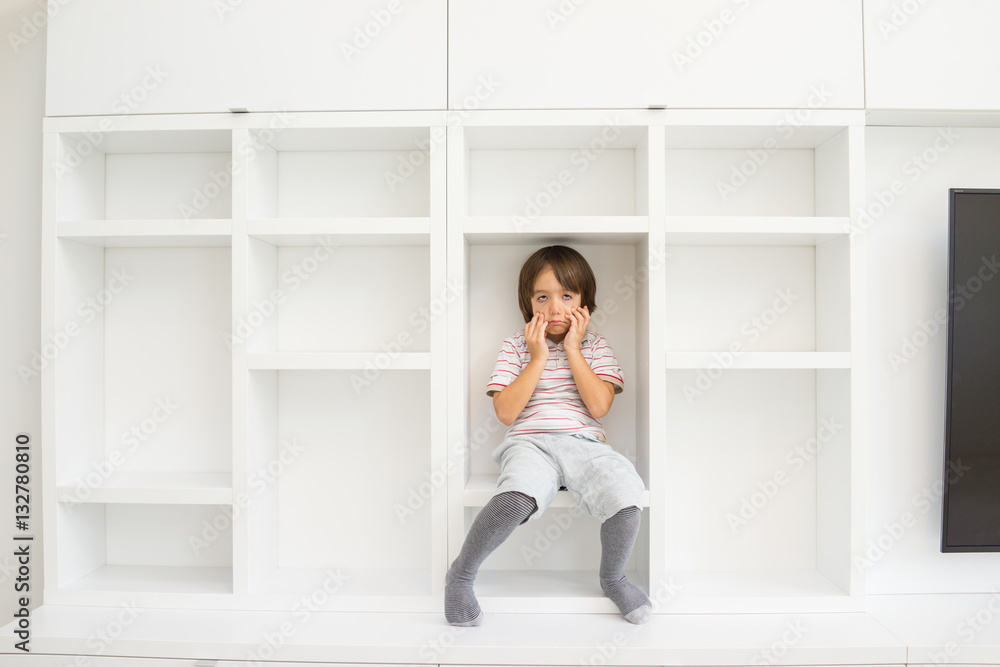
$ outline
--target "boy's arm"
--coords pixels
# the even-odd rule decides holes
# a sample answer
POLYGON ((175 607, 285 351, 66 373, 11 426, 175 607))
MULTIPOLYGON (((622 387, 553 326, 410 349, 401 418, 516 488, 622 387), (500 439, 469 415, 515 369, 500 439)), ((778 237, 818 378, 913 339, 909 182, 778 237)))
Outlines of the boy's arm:
POLYGON ((574 350, 566 349, 570 368, 582 400, 591 414, 596 419, 600 419, 608 413, 613 402, 615 391, 614 385, 596 375, 582 354, 581 350, 578 348, 574 350))
POLYGON ((529 349, 530 359, 516 378, 501 391, 493 395, 494 408, 498 418, 502 423, 508 426, 514 422, 524 408, 534 391, 545 367, 548 357, 548 348, 545 338, 545 320, 541 313, 537 313, 525 326, 525 338, 529 349))
POLYGON ((590 321, 589 311, 585 306, 570 310, 571 327, 564 340, 565 347, 571 372, 582 400, 591 414, 596 419, 600 419, 608 413, 614 398, 615 386, 597 375, 582 354, 581 345, 590 321))
POLYGON ((505 425, 510 425, 516 420, 532 395, 545 366, 545 361, 532 359, 522 370, 516 379, 509 384, 504 389, 493 394, 493 404, 498 419, 505 425))

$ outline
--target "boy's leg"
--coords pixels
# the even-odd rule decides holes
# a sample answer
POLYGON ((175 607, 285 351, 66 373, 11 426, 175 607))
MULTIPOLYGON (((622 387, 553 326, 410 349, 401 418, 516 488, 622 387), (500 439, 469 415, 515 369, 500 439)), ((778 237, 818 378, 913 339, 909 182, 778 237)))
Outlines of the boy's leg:
POLYGON ((495 494, 475 519, 458 556, 451 566, 446 576, 445 601, 445 614, 449 624, 464 626, 477 625, 481 622, 482 614, 473 591, 473 583, 481 564, 513 531, 518 525, 527 519, 536 508, 536 503, 533 497, 516 491, 495 494))
POLYGON ((642 623, 648 620, 652 606, 647 596, 626 579, 625 567, 633 548, 640 527, 642 498, 644 485, 631 462, 608 445, 578 438, 570 446, 564 447, 560 462, 568 483, 568 487, 581 508, 587 513, 604 518, 601 528, 602 557, 599 576, 602 589, 615 604, 626 619, 633 623, 642 623))
POLYGON ((619 511, 602 523, 600 532, 602 552, 599 576, 602 589, 605 593, 616 605, 627 620, 637 624, 646 622, 649 618, 652 606, 647 596, 627 580, 625 573, 625 566, 630 555, 640 527, 641 511, 637 506, 630 506, 619 511))

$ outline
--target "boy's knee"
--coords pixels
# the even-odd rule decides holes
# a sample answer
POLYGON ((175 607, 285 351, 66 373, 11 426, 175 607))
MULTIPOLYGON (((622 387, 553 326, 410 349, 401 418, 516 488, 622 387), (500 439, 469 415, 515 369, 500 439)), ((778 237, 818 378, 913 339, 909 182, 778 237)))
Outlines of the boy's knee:
POLYGON ((521 517, 519 523, 524 523, 534 512, 537 508, 537 503, 533 497, 522 492, 516 491, 508 491, 497 494, 493 499, 499 508, 502 508, 505 513, 509 516, 521 517))

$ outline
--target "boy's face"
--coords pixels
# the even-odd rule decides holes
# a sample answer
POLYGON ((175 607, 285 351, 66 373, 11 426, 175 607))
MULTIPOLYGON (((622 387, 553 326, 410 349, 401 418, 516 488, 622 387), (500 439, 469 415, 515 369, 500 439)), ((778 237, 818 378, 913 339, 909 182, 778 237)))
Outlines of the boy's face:
POLYGON ((548 266, 536 277, 531 301, 532 305, 532 313, 542 313, 546 321, 546 336, 552 341, 557 343, 562 341, 570 327, 569 313, 572 308, 581 306, 581 294, 567 290, 558 282, 552 269, 548 266))

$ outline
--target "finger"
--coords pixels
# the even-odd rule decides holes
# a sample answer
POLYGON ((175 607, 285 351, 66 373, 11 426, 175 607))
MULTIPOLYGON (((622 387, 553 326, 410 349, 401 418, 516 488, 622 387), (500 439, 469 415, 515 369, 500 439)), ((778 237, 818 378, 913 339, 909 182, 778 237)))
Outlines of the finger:
POLYGON ((566 336, 572 346, 576 347, 579 341, 581 330, 579 320, 577 315, 574 315, 570 323, 569 331, 567 332, 566 336))
POLYGON ((536 313, 533 330, 535 341, 543 339, 546 326, 545 318, 542 313, 536 313))

